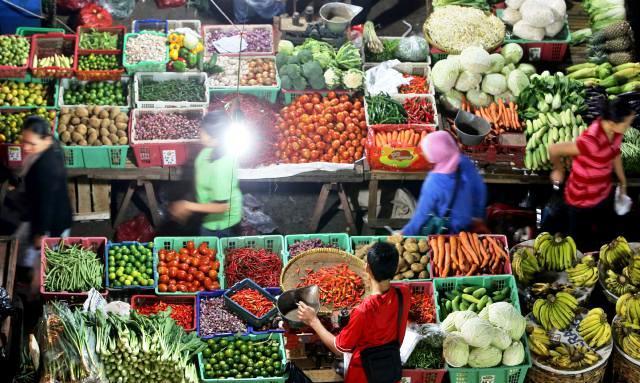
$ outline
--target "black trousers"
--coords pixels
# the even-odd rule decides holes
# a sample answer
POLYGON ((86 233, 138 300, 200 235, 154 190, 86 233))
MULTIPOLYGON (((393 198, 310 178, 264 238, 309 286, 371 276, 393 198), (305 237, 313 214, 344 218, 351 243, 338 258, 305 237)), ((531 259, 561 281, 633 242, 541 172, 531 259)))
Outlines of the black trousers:
POLYGON ((614 193, 612 193, 607 198, 594 207, 588 208, 583 208, 567 205, 568 223, 568 233, 575 241, 578 249, 583 252, 598 251, 603 244, 610 242, 615 236, 617 228, 614 209, 614 193))

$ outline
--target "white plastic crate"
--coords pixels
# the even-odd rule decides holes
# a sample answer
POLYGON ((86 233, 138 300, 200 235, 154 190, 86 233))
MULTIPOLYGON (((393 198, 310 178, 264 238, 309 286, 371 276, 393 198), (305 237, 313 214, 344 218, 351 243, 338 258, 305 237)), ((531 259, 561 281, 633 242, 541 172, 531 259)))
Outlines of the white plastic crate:
POLYGON ((215 53, 225 55, 237 55, 237 53, 225 53, 209 52, 207 49, 207 44, 206 40, 208 32, 212 30, 233 30, 237 31, 239 29, 246 31, 258 29, 266 29, 270 32, 271 40, 271 51, 262 51, 258 52, 246 50, 241 52, 242 55, 249 56, 271 56, 275 54, 276 41, 275 43, 276 36, 272 25, 268 24, 247 24, 242 26, 222 25, 202 25, 202 33, 205 49, 205 59, 207 59, 215 53))
POLYGON ((135 140, 135 133, 137 125, 137 121, 140 116, 148 114, 182 114, 191 117, 200 116, 198 117, 203 118, 207 111, 205 108, 155 108, 151 109, 134 109, 131 114, 130 118, 129 141, 131 145, 162 143, 182 143, 199 142, 199 138, 193 139, 167 140, 135 140))
POLYGON ((368 106, 365 98, 364 104, 365 110, 365 114, 366 124, 368 127, 378 125, 399 125, 426 126, 433 127, 434 130, 437 130, 439 126, 439 116, 436 105, 435 97, 430 94, 423 95, 409 94, 399 94, 395 95, 392 95, 391 98, 397 101, 401 104, 403 104, 405 100, 412 98, 426 98, 432 103, 434 114, 434 123, 415 123, 407 124, 409 123, 401 124, 378 124, 372 125, 369 120, 368 111, 368 106))
MULTIPOLYGON (((435 87, 434 87, 431 75, 430 67, 427 64, 426 66, 421 63, 403 62, 393 67, 396 70, 404 74, 415 75, 423 76, 427 78, 428 85, 428 89, 426 93, 414 94, 413 95, 417 95, 428 94, 435 95, 435 87)), ((366 71, 381 64, 367 63, 364 66, 364 71, 366 71)), ((413 94, 406 94, 411 95, 413 94)))
POLYGON ((210 98, 207 86, 207 73, 189 72, 178 73, 176 72, 161 73, 149 72, 140 72, 135 74, 133 84, 134 104, 136 108, 154 109, 155 108, 204 108, 208 107, 210 98), (141 101, 139 90, 141 82, 145 80, 157 81, 182 80, 192 79, 197 77, 202 84, 203 90, 205 97, 205 101, 201 102, 191 101, 141 101))
POLYGON ((168 28, 168 32, 170 33, 174 31, 179 28, 187 28, 191 29, 199 35, 201 35, 201 21, 196 19, 191 20, 167 20, 168 28))
MULTIPOLYGON (((58 97, 58 104, 60 107, 67 106, 65 107, 76 106, 86 106, 88 105, 72 104, 65 104, 64 99, 64 92, 67 91, 72 84, 86 84, 90 81, 81 81, 74 78, 65 78, 61 79, 59 88, 58 97)), ((102 106, 117 106, 123 108, 130 108, 132 99, 131 94, 132 90, 131 88, 130 77, 123 76, 119 81, 125 85, 125 89, 127 93, 126 101, 126 105, 99 105, 102 106)), ((103 82, 113 83, 115 81, 109 80, 103 82)))

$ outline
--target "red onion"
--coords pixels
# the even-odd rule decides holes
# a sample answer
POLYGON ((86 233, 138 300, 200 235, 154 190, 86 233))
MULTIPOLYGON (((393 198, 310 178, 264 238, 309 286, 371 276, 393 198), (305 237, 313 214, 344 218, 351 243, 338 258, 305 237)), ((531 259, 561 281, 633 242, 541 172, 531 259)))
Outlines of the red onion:
MULTIPOLYGON (((243 52, 270 53, 273 49, 273 41, 272 30, 266 28, 245 29, 243 39, 247 44, 247 49, 243 52)), ((218 53, 213 44, 216 41, 224 37, 229 37, 239 35, 239 31, 235 29, 220 30, 216 28, 207 30, 205 38, 206 51, 211 54, 214 53, 218 53)))
POLYGON ((230 333, 246 332, 247 328, 245 323, 233 313, 229 312, 226 308, 222 297, 214 297, 200 300, 200 311, 199 322, 200 336, 213 336, 217 334, 230 333))
POLYGON ((303 252, 309 250, 319 248, 338 248, 333 244, 325 244, 319 239, 308 239, 293 244, 289 246, 289 253, 292 258, 303 252))
POLYGON ((197 139, 199 135, 200 119, 190 119, 184 115, 172 113, 164 114, 158 113, 156 114, 148 114, 137 117, 133 139, 137 141, 154 140, 169 140, 192 139, 197 139))

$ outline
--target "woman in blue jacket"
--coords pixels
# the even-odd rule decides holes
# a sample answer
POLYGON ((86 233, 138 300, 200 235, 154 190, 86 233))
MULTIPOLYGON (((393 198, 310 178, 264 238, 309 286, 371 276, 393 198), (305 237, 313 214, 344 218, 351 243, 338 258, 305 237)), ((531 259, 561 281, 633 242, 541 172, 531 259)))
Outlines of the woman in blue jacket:
POLYGON ((476 222, 484 221, 487 193, 486 186, 475 166, 469 158, 461 154, 456 142, 448 132, 442 131, 437 131, 426 136, 421 143, 421 147, 428 161, 434 164, 434 168, 429 173, 422 186, 416 211, 409 223, 402 230, 402 235, 420 235, 437 234, 443 232, 456 233, 463 231, 470 230, 476 222))

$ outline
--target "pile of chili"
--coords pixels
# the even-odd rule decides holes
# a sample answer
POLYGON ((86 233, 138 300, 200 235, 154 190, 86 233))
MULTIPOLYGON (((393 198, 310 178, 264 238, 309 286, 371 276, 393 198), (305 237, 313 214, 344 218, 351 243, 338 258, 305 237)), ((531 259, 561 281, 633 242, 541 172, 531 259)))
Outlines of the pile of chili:
POLYGON ((237 249, 228 249, 226 253, 225 273, 227 286, 231 286, 240 281, 246 278, 250 278, 261 287, 275 287, 279 286, 279 279, 282 267, 282 261, 279 256, 265 249, 239 248, 237 249))
POLYGON ((362 296, 365 293, 363 280, 344 263, 341 263, 333 266, 323 267, 315 271, 307 269, 307 275, 300 278, 301 281, 297 287, 302 287, 316 284, 319 288, 319 294, 320 300, 323 305, 331 305, 335 308, 350 308, 355 306, 360 303, 362 296))
POLYGON ((432 104, 430 100, 426 98, 422 97, 413 97, 408 99, 404 102, 403 106, 407 113, 408 119, 407 123, 434 123, 434 109, 432 104))
POLYGON ((171 308, 171 312, 170 317, 175 320, 177 324, 186 329, 193 329, 193 324, 194 310, 192 305, 187 304, 167 303, 160 301, 153 304, 144 304, 136 308, 139 313, 145 315, 150 315, 167 310, 167 309, 171 308))
POLYGON ((427 78, 423 76, 415 75, 404 74, 403 77, 410 78, 410 84, 402 85, 399 89, 400 93, 405 94, 424 94, 428 93, 428 85, 427 78))
POLYGON ((274 308, 274 303, 258 291, 250 288, 246 288, 241 290, 240 290, 231 296, 232 300, 237 303, 256 317, 261 318, 274 308))
POLYGON ((424 294, 412 294, 411 299, 410 312, 409 314, 411 319, 412 319, 419 324, 432 323, 436 322, 435 317, 436 319, 435 307, 433 299, 431 296, 424 294))

